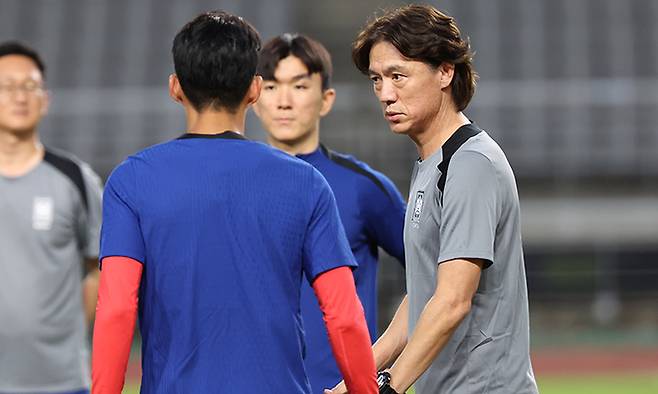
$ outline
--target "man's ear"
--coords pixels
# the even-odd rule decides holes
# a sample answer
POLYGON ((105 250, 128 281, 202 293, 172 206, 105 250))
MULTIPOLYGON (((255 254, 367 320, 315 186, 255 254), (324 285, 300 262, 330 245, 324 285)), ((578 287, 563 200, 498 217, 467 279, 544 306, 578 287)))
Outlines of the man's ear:
POLYGON ((260 107, 258 103, 258 101, 256 101, 251 107, 256 115, 256 116, 260 118, 261 116, 260 111, 260 107))
POLYGON ((440 88, 443 89, 447 88, 451 83, 454 76, 454 71, 455 67, 454 64, 443 62, 437 69, 438 76, 440 84, 440 88))
POLYGON ((320 112, 320 116, 324 116, 330 112, 332 108, 335 101, 336 95, 336 90, 331 88, 323 91, 322 96, 322 106, 320 112))
POLYGON ((169 94, 172 99, 178 103, 183 104, 184 96, 181 86, 176 74, 169 74, 169 94))
POLYGON ((44 90, 43 94, 41 110, 41 115, 44 116, 48 114, 50 106, 50 93, 48 90, 44 90))
POLYGON ((263 80, 262 76, 256 75, 252 80, 251 84, 247 92, 246 99, 247 97, 247 104, 254 104, 258 99, 260 95, 262 86, 263 80))

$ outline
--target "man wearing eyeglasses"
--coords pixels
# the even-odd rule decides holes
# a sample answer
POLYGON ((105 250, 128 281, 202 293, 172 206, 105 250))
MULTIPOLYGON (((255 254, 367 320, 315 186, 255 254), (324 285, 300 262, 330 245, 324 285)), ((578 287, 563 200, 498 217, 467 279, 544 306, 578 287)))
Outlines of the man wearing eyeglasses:
POLYGON ((101 186, 98 176, 84 163, 68 154, 42 147, 37 129, 48 108, 49 99, 44 87, 45 67, 39 55, 32 49, 18 42, 0 43, 0 393, 43 393, 74 394, 89 393, 89 366, 86 330, 94 313, 98 282, 97 260, 101 209, 101 186))

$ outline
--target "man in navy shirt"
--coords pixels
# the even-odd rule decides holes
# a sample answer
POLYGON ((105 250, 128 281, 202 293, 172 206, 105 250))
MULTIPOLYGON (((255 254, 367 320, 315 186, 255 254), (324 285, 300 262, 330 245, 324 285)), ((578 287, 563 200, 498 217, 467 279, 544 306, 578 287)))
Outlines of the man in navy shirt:
MULTIPOLYGON (((264 79, 261 95, 254 108, 268 134, 268 143, 313 165, 327 180, 335 196, 343 225, 358 266, 354 273, 357 291, 364 308, 371 338, 376 338, 376 311, 377 307, 376 278, 379 246, 404 264, 403 239, 403 228, 405 205, 398 191, 388 178, 352 157, 329 150, 319 142, 319 120, 330 111, 336 94, 330 86, 332 67, 329 53, 319 42, 303 35, 286 33, 271 40, 264 45, 260 55, 258 72, 264 79)), ((342 378, 331 351, 318 302, 310 285, 305 282, 302 287, 302 313, 307 343, 307 352, 305 364, 314 393, 322 393, 323 388, 333 387, 342 378)))
POLYGON ((364 313, 358 300, 350 268, 355 266, 331 191, 321 174, 311 166, 263 144, 243 138, 246 109, 259 97, 262 79, 255 74, 260 40, 256 31, 241 18, 222 12, 204 13, 183 27, 173 41, 174 72, 169 81, 170 96, 185 107, 188 131, 181 138, 148 148, 127 159, 110 175, 105 192, 101 241, 101 278, 94 340, 92 393, 121 393, 137 309, 142 337, 142 393, 311 393, 303 362, 305 342, 300 313, 300 287, 305 276, 317 294, 336 356, 352 393, 376 393, 375 369, 364 313))

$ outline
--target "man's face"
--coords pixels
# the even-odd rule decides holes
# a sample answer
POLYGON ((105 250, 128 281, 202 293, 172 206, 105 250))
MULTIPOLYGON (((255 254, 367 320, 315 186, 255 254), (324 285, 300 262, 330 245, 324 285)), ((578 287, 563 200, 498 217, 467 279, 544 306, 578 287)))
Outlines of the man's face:
POLYGON ((411 135, 424 132, 436 117, 440 109, 442 81, 440 68, 435 69, 425 63, 407 59, 390 43, 382 41, 375 44, 371 49, 369 59, 369 75, 373 83, 374 92, 380 102, 384 116, 392 131, 396 133, 411 135))
POLYGON ((0 57, 0 131, 6 131, 17 134, 27 133, 33 131, 47 111, 48 98, 43 86, 43 80, 42 75, 36 64, 28 57, 20 55, 9 55, 0 57))
POLYGON ((320 73, 309 74, 307 68, 299 58, 291 55, 279 61, 274 73, 274 80, 264 80, 260 96, 254 107, 255 111, 271 139, 289 145, 305 141, 306 139, 319 132, 319 119, 330 111, 334 93, 332 89, 322 90, 322 82, 320 73))

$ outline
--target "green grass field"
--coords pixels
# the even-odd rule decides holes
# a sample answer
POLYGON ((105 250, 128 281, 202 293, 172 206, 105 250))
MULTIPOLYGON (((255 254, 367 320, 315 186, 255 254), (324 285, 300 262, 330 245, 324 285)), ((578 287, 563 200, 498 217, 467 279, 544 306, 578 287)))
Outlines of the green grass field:
MULTIPOLYGON (((658 373, 654 375, 636 375, 632 374, 618 375, 554 377, 542 377, 538 378, 538 382, 541 394, 654 394, 658 393, 658 373)), ((127 385, 123 392, 125 394, 139 394, 138 386, 132 385, 127 385)))
POLYGON ((653 394, 658 393, 658 373, 651 375, 637 375, 633 374, 617 375, 603 375, 580 377, 581 376, 558 377, 551 377, 539 378, 540 393, 545 394, 653 394))

